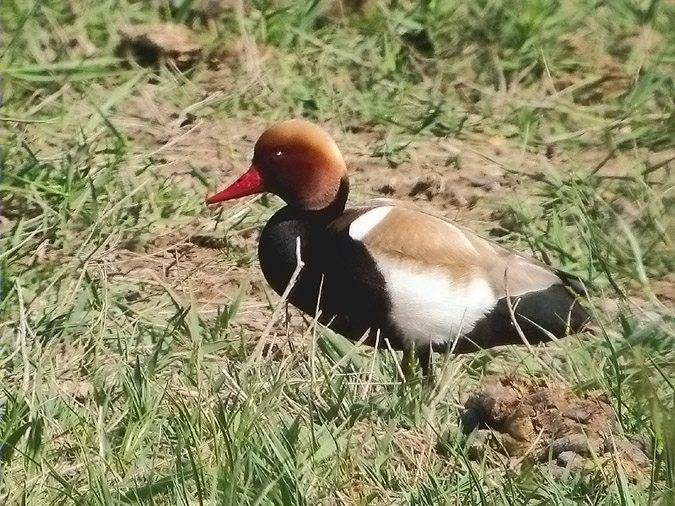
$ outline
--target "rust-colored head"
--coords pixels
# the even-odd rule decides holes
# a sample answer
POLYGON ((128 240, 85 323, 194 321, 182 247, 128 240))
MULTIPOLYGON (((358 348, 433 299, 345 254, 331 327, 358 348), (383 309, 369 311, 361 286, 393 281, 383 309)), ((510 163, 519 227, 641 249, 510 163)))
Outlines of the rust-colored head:
POLYGON ((211 204, 258 193, 269 192, 276 194, 289 204, 307 210, 320 210, 330 206, 337 197, 342 179, 346 177, 346 166, 337 145, 327 132, 315 124, 304 120, 296 119, 278 123, 264 132, 256 143, 252 162, 248 171, 223 191, 207 199, 207 203, 211 204))

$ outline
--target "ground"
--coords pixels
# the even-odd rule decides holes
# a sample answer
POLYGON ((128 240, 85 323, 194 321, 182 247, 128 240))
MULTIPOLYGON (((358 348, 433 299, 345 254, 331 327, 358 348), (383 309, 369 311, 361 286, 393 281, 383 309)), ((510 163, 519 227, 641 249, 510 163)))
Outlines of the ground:
POLYGON ((3 72, 2 287, 0 349, 0 493, 3 503, 312 503, 343 504, 536 503, 667 504, 674 500, 675 356, 672 307, 675 296, 672 253, 673 73, 673 6, 666 2, 616 2, 529 0, 518 2, 325 2, 303 3, 203 1, 154 2, 16 1, 3 2, 3 72), (208 210, 202 198, 245 171, 257 136, 272 122, 299 115, 320 123, 333 134, 347 160, 355 203, 371 197, 393 197, 453 220, 582 278, 589 288, 595 331, 536 347, 504 347, 456 357, 436 357, 436 384, 403 384, 394 354, 353 345, 282 303, 264 282, 256 258, 257 233, 280 203, 275 197, 255 198, 208 210))

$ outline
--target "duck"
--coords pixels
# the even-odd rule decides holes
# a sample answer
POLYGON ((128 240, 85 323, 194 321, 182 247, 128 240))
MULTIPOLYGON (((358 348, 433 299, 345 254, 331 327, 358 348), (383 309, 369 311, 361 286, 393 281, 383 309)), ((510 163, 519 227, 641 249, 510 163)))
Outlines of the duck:
POLYGON ((258 256, 264 278, 275 292, 286 295, 291 304, 348 339, 373 346, 403 351, 405 370, 416 362, 424 375, 430 375, 433 353, 466 353, 508 344, 534 345, 581 332, 589 324, 589 314, 578 298, 586 292, 577 278, 485 238, 453 222, 393 200, 381 199, 346 208, 350 188, 346 163, 334 139, 321 126, 303 119, 291 119, 272 125, 257 139, 249 169, 224 189, 206 199, 209 206, 260 193, 274 193, 286 203, 268 220, 259 237, 258 256))

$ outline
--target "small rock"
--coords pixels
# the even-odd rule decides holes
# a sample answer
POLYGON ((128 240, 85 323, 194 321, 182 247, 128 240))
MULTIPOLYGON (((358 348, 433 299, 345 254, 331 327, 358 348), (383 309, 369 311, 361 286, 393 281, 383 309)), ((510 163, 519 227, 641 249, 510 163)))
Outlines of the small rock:
POLYGON ((91 384, 83 380, 67 379, 59 381, 59 385, 64 394, 72 398, 78 403, 83 404, 91 395, 93 391, 93 388, 91 384))
POLYGON ((603 448, 606 453, 618 454, 633 463, 637 466, 644 469, 648 469, 650 465, 649 460, 642 448, 638 445, 632 442, 619 437, 610 435, 605 438, 603 448))
POLYGON ((514 438, 520 441, 530 441, 534 439, 535 435, 535 431, 532 420, 535 414, 531 406, 521 405, 506 420, 504 424, 504 430, 514 438))
POLYGON ((132 290, 124 294, 124 299, 128 302, 134 302, 140 299, 142 294, 138 291, 136 290, 132 290))
POLYGON ((219 236, 207 234, 195 234, 188 239, 191 243, 203 248, 216 249, 222 249, 228 247, 228 241, 226 237, 219 236))
POLYGON ((447 155, 445 165, 447 166, 451 166, 458 170, 461 169, 461 151, 454 147, 447 147, 447 155))
POLYGON ((195 63, 201 52, 201 46, 194 41, 192 33, 185 26, 167 23, 163 24, 147 24, 124 27, 120 31, 121 40, 119 48, 119 52, 124 55, 131 55, 139 64, 147 66, 154 65, 166 60, 174 62, 178 68, 185 68, 195 63))
POLYGON ((396 191, 394 187, 388 184, 385 184, 377 189, 378 193, 385 195, 391 195, 395 194, 396 191))
POLYGON ((580 471, 584 469, 584 465, 585 459, 580 455, 574 452, 570 451, 562 451, 558 456, 556 460, 557 464, 571 471, 580 471))
POLYGON ((650 442, 645 437, 633 435, 627 436, 628 441, 638 448, 646 455, 651 455, 652 451, 652 447, 650 442))
POLYGON ((552 476, 557 480, 563 480, 569 475, 569 471, 564 467, 558 465, 553 462, 549 464, 548 468, 552 476))
POLYGON ((421 180, 416 183, 410 191, 407 196, 414 197, 422 193, 425 193, 432 187, 433 183, 428 180, 421 180))
POLYGON ((284 352, 281 347, 274 343, 266 343, 263 347, 262 352, 262 356, 272 359, 274 361, 281 361, 284 357, 284 352))
POLYGON ((575 406, 563 412, 563 416, 581 423, 586 423, 590 419, 593 414, 590 410, 587 409, 583 406, 575 406))
POLYGON ((447 197, 450 204, 456 207, 465 208, 469 206, 469 200, 464 196, 451 190, 448 193, 447 197))
POLYGON ((481 459, 485 453, 486 450, 489 446, 489 441, 492 436, 490 430, 484 429, 474 430, 468 437, 466 444, 466 449, 468 458, 475 461, 481 459))
POLYGON ((598 453, 600 446, 599 441, 591 438, 584 434, 569 434, 556 439, 550 444, 551 453, 556 457, 564 452, 573 452, 585 456, 598 453))
POLYGON ((511 457, 524 456, 530 447, 531 445, 530 441, 517 438, 508 433, 499 433, 500 437, 501 447, 505 450, 507 455, 511 457))

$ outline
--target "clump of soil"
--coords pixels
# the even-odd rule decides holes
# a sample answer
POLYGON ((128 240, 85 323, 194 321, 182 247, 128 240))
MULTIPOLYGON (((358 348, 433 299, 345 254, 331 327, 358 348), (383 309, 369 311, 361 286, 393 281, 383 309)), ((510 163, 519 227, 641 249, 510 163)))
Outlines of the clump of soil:
POLYGON ((627 476, 639 481, 648 474, 649 468, 646 445, 636 441, 631 441, 616 432, 616 418, 612 407, 600 396, 579 397, 568 388, 548 384, 542 380, 506 376, 491 379, 467 399, 461 417, 463 428, 466 433, 471 433, 467 442, 470 458, 480 459, 487 448, 492 447, 504 456, 548 465, 554 477, 562 477, 571 472, 591 472, 604 466, 619 462, 627 476))
POLYGON ((179 68, 184 69, 195 63, 201 52, 201 45, 195 42, 191 31, 181 25, 167 23, 163 24, 144 24, 125 27, 120 30, 121 41, 119 48, 119 53, 124 56, 131 56, 140 64, 146 66, 155 65, 164 61, 171 61, 179 68))

